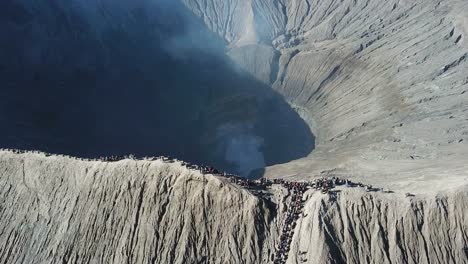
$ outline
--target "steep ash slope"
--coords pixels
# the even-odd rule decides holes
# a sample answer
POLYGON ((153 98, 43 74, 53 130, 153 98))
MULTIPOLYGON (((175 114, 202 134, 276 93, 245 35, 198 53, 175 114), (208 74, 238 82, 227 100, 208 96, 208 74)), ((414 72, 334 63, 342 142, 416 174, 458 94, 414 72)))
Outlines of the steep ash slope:
POLYGON ((26 154, 18 155, 2 151, 0 155, 0 262, 5 263, 260 263, 267 258, 277 235, 273 207, 248 192, 212 176, 202 176, 199 172, 186 169, 178 163, 168 164, 161 161, 141 161, 125 160, 113 163, 88 161, 56 156, 47 157, 43 154, 26 154))
POLYGON ((298 178, 310 177, 324 170, 337 169, 378 183, 393 184, 385 176, 405 173, 403 178, 409 178, 422 168, 432 167, 431 174, 445 177, 445 173, 456 175, 466 175, 467 168, 464 161, 468 151, 468 45, 466 41, 468 30, 467 20, 468 8, 465 1, 400 1, 361 0, 329 1, 290 0, 269 1, 257 0, 208 1, 184 0, 187 6, 204 21, 209 28, 224 38, 230 45, 229 55, 246 70, 281 93, 289 103, 297 108, 317 136, 317 147, 310 157, 296 162, 270 168, 266 174, 272 177, 294 175, 298 178))
POLYGON ((430 198, 409 198, 399 194, 367 193, 362 190, 343 190, 336 201, 332 201, 317 193, 311 194, 303 210, 308 213, 300 220, 296 229, 297 234, 292 242, 289 263, 303 263, 306 258, 308 263, 468 263, 468 220, 466 215, 468 211, 467 194, 468 188, 464 187, 451 193, 430 198))
MULTIPOLYGON (((287 201, 292 194, 278 186, 268 189, 271 195, 260 197, 223 179, 188 169, 178 162, 124 160, 117 162, 86 161, 62 156, 46 156, 40 153, 13 154, 7 151, 0 151, 0 261, 7 263, 101 263, 271 263, 279 243, 279 232, 283 229, 286 210, 291 204, 287 201)), ((286 263, 468 263, 468 250, 467 187, 433 197, 406 197, 401 193, 366 192, 359 188, 341 188, 335 197, 312 190, 304 194, 305 207, 297 223, 286 263)))

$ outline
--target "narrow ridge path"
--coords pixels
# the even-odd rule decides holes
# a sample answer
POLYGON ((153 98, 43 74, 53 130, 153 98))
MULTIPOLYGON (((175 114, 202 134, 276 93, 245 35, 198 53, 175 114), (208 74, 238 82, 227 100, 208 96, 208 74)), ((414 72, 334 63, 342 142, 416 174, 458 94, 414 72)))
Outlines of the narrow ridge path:
MULTIPOLYGON (((275 264, 285 264, 288 258, 295 229, 298 219, 302 216, 305 202, 304 195, 308 190, 315 190, 327 195, 334 201, 337 197, 337 193, 341 191, 334 188, 338 186, 353 188, 356 187, 364 188, 367 192, 383 192, 383 188, 375 188, 370 185, 359 183, 355 183, 347 179, 341 179, 335 176, 318 178, 308 181, 289 181, 282 179, 271 179, 263 178, 256 180, 251 180, 235 175, 220 171, 213 167, 193 164, 165 156, 153 157, 143 157, 141 160, 133 155, 119 156, 101 157, 97 159, 89 159, 77 158, 66 155, 57 155, 36 151, 28 151, 12 149, 0 149, 2 151, 9 151, 13 153, 20 154, 29 152, 32 153, 42 154, 46 157, 52 156, 67 157, 77 160, 90 161, 98 161, 106 163, 113 162, 117 162, 125 159, 138 161, 139 160, 153 161, 157 160, 168 163, 180 162, 180 165, 192 170, 198 171, 203 175, 211 175, 226 179, 259 197, 263 199, 270 199, 272 185, 281 186, 288 191, 284 198, 283 203, 286 208, 283 222, 279 228, 279 241, 275 247, 275 251, 271 256, 271 261, 275 264)), ((408 192, 406 195, 411 196, 408 192)))
POLYGON ((291 196, 289 204, 287 206, 286 217, 284 221, 279 243, 277 249, 274 259, 273 263, 275 264, 286 263, 289 254, 290 246, 293 237, 296 224, 302 212, 304 205, 303 196, 304 192, 308 189, 309 185, 305 183, 293 182, 286 182, 282 184, 285 188, 287 188, 291 196))

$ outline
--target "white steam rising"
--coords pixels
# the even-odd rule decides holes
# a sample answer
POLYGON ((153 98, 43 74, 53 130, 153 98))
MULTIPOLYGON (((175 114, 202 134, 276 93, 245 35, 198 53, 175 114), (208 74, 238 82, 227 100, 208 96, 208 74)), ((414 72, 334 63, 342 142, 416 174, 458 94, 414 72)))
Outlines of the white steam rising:
POLYGON ((253 127, 251 124, 239 123, 229 123, 224 125, 223 125, 217 129, 217 140, 222 143, 218 145, 223 149, 225 159, 229 162, 236 165, 239 174, 246 177, 254 170, 265 167, 265 161, 263 153, 260 151, 264 143, 264 139, 253 134, 253 127))

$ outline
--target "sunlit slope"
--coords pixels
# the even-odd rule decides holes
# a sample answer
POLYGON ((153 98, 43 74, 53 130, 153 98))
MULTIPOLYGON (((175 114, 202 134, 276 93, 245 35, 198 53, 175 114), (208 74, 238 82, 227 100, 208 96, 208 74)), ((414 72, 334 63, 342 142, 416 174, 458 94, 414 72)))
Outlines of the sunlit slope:
MULTIPOLYGON (((291 194, 284 188, 273 185, 268 196, 260 197, 224 179, 208 175, 203 176, 197 171, 188 169, 178 162, 124 160, 117 162, 86 161, 62 156, 47 156, 36 153, 16 154, 6 151, 0 151, 0 261, 7 263, 234 263, 270 263, 279 243, 279 232, 285 227, 283 223, 291 194)), ((468 225, 466 187, 432 197, 417 196, 408 198, 404 193, 365 192, 363 188, 341 188, 335 198, 314 190, 304 193, 305 206, 295 228, 287 263, 467 263, 466 247, 468 225)))
POLYGON ((94 263, 98 262, 113 263, 260 263, 266 256, 267 247, 271 249, 274 241, 270 236, 270 228, 274 226, 273 212, 263 202, 247 192, 211 176, 203 176, 197 171, 191 171, 178 164, 167 164, 160 161, 138 161, 128 160, 112 163, 79 160, 55 156, 46 158, 43 154, 27 154, 17 155, 7 152, 0 152, 0 260, 5 263, 94 263))
POLYGON ((267 175, 278 177, 285 175, 295 175, 300 178, 314 176, 324 170, 339 169, 356 176, 377 174, 394 176, 399 173, 406 173, 403 178, 411 177, 411 170, 432 167, 430 173, 420 173, 444 176, 447 171, 453 175, 463 175, 468 170, 462 161, 468 153, 468 24, 466 18, 468 11, 466 1, 397 1, 365 0, 325 1, 293 0, 271 1, 255 0, 209 1, 185 0, 186 6, 199 16, 212 31, 217 33, 228 42, 229 53, 233 60, 260 80, 269 84, 297 109, 317 136, 317 146, 311 157, 267 170, 267 175))

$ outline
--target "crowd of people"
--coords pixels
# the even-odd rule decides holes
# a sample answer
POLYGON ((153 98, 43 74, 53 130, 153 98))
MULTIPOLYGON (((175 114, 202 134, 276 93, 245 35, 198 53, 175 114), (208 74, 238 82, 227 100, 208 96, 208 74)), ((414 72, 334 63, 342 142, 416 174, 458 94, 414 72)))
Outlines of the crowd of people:
MULTIPOLYGON (((264 189, 273 184, 280 184, 286 186, 288 186, 293 183, 282 179, 275 179, 271 180, 267 179, 253 180, 248 179, 232 174, 227 173, 210 166, 192 164, 187 162, 181 161, 168 156, 144 157, 139 158, 132 154, 126 155, 119 155, 103 156, 96 158, 78 158, 67 155, 53 154, 37 151, 32 151, 16 149, 1 149, 1 150, 19 154, 30 153, 43 154, 46 156, 54 155, 60 157, 65 157, 87 161, 117 162, 125 159, 138 160, 150 160, 148 161, 161 160, 167 163, 180 162, 189 169, 199 170, 203 174, 210 174, 230 178, 232 182, 248 189, 264 189)), ((354 183, 348 180, 341 179, 337 177, 322 177, 311 181, 299 182, 308 188, 313 188, 320 191, 325 194, 333 195, 332 189, 339 185, 343 185, 347 187, 360 187, 365 188, 366 191, 384 191, 380 188, 373 188, 372 185, 368 185, 360 183, 354 183)))
MULTIPOLYGON (((29 153, 38 154, 42 154, 48 157, 49 156, 66 157, 72 159, 87 161, 94 161, 111 162, 115 162, 127 159, 131 159, 135 160, 138 159, 136 156, 131 154, 127 155, 117 155, 105 156, 101 156, 94 158, 80 158, 64 154, 53 154, 45 152, 39 151, 27 150, 15 149, 11 149, 7 148, 5 149, 0 149, 0 150, 5 151, 11 152, 17 154, 24 154, 29 153)), ((166 157, 160 156, 158 157, 144 157, 140 159, 147 160, 153 160, 162 159, 166 157)))
MULTIPOLYGON (((370 185, 363 184, 359 182, 356 183, 349 180, 336 177, 324 177, 308 181, 295 182, 282 179, 274 179, 272 180, 263 178, 258 180, 252 180, 235 176, 228 176, 231 182, 250 190, 266 189, 272 185, 280 185, 288 190, 289 198, 286 204, 286 211, 284 217, 284 221, 281 229, 280 238, 274 254, 272 258, 274 264, 284 264, 288 258, 292 240, 294 235, 294 231, 297 224, 298 219, 303 215, 304 201, 303 195, 307 190, 312 189, 329 195, 331 199, 336 199, 336 194, 335 187, 339 186, 350 187, 359 187, 363 188, 367 191, 381 191, 383 190, 374 188, 370 185)), ((209 169, 208 173, 212 174, 209 169)))
POLYGON ((304 203, 303 196, 304 192, 310 187, 304 182, 286 182, 286 181, 282 183, 283 187, 287 188, 290 195, 290 199, 289 203, 286 207, 285 219, 282 227, 279 244, 278 244, 273 263, 278 264, 285 263, 288 257, 289 251, 297 221, 300 217, 303 212, 304 203))
POLYGON ((281 185, 288 189, 299 186, 305 190, 310 189, 314 189, 320 191, 324 194, 334 195, 333 189, 338 186, 351 187, 361 187, 368 191, 382 191, 382 188, 374 188, 370 185, 360 183, 355 183, 349 180, 345 179, 341 179, 337 177, 325 177, 314 179, 310 181, 301 181, 299 182, 289 181, 282 179, 272 179, 272 180, 264 178, 257 180, 252 180, 233 175, 226 174, 222 174, 210 173, 209 171, 206 173, 212 174, 218 176, 225 176, 229 178, 231 182, 248 189, 264 189, 274 184, 281 185))
MULTIPOLYGON (((349 180, 341 179, 337 177, 324 177, 308 181, 295 182, 282 179, 269 179, 263 178, 256 180, 252 180, 235 175, 226 173, 211 166, 198 165, 180 161, 182 165, 190 169, 197 170, 204 174, 210 174, 227 178, 233 183, 251 191, 255 194, 263 193, 258 190, 266 191, 269 186, 276 185, 280 185, 287 189, 289 196, 288 202, 286 205, 286 210, 280 236, 280 240, 277 246, 276 251, 273 257, 273 263, 277 264, 286 263, 288 256, 297 221, 303 213, 304 204, 303 195, 307 190, 312 189, 328 195, 333 198, 336 194, 333 190, 336 186, 355 187, 361 187, 368 191, 382 191, 382 188, 374 188, 370 185, 366 185, 359 182, 355 183, 349 180)), ((100 157, 97 159, 81 159, 83 160, 92 161, 115 162, 126 159, 138 159, 133 155, 127 155, 125 156, 118 156, 100 157)), ((180 160, 165 156, 157 157, 143 157, 142 160, 161 160, 167 163, 172 163, 180 160)), ((4 150, 19 154, 24 153, 42 153, 49 157, 51 154, 35 151, 28 151, 13 149, 2 149, 4 150)), ((64 155, 56 155, 61 156, 72 157, 64 155)))

